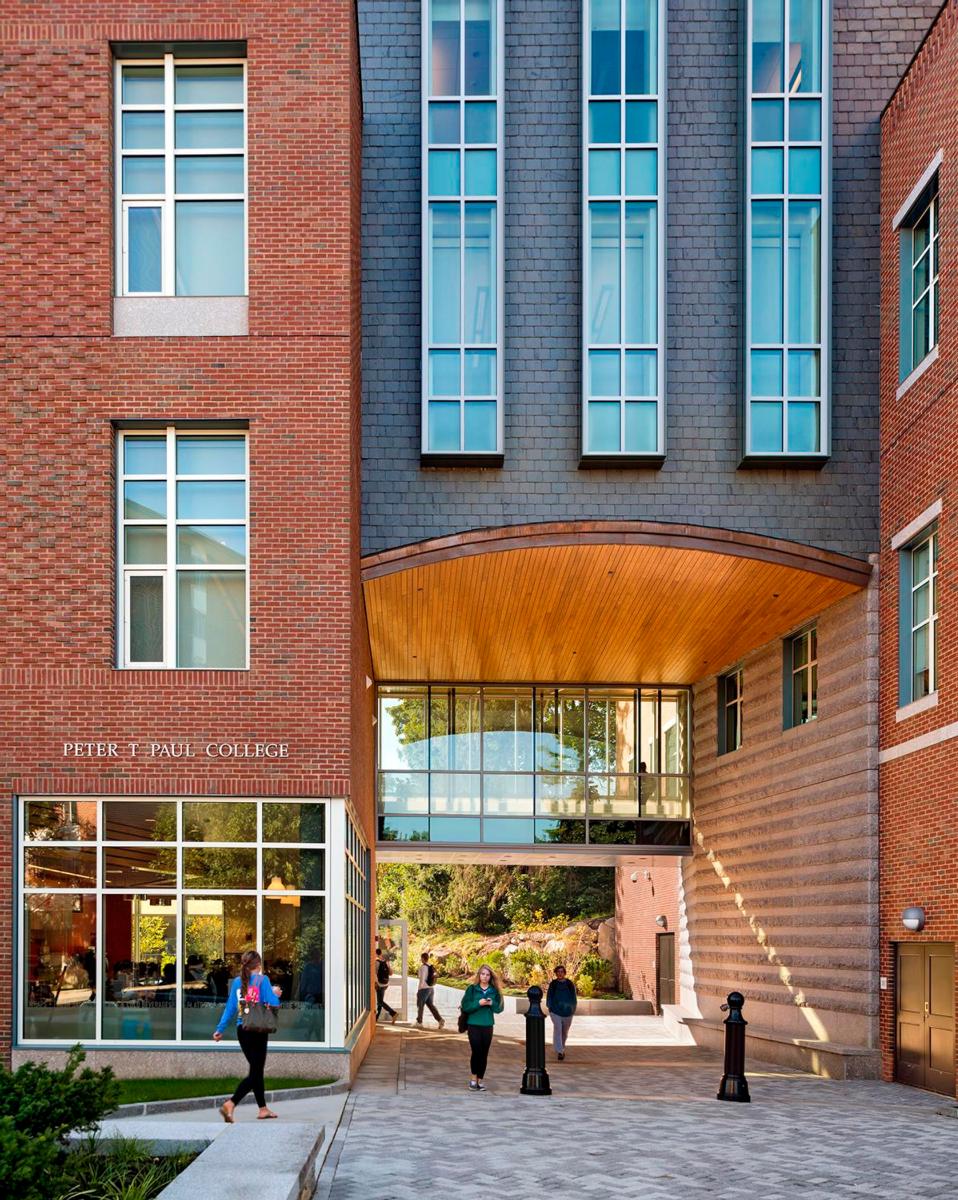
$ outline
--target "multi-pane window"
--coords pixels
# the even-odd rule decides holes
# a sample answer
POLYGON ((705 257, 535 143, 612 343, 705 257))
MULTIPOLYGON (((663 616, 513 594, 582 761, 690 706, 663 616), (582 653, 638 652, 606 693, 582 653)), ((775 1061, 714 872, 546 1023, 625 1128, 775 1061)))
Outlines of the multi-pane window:
POLYGON ((743 693, 744 673, 741 668, 719 678, 718 684, 719 754, 730 752, 740 748, 742 744, 743 693))
POLYGON ((938 561, 939 551, 938 529, 927 530, 902 552, 901 571, 901 596, 900 700, 903 705, 921 699, 937 690, 938 561))
POLYGON ((659 0, 586 0, 583 27, 584 228, 583 379, 583 459, 593 456, 662 456, 664 444, 664 312, 662 303, 665 157, 664 21, 659 0))
POLYGON ((818 677, 817 644, 817 629, 813 626, 786 640, 785 645, 784 716, 783 725, 788 728, 804 724, 816 718, 818 711, 817 697, 818 677))
POLYGON ((370 970, 370 927, 371 855, 352 819, 347 813, 345 827, 345 953, 346 963, 345 1028, 347 1036, 369 1008, 371 979, 370 970))
POLYGON ((314 1044, 327 1042, 328 975, 327 916, 327 803, 315 800, 218 800, 133 798, 29 798, 21 801, 19 840, 21 893, 19 1037, 25 1041, 134 1043, 209 1042, 245 950, 258 948, 272 983, 284 989, 276 1041, 314 1044))
POLYGON ((499 456, 502 452, 502 369, 503 89, 501 0, 423 0, 422 130, 423 134, 423 391, 422 446, 424 455, 499 456))
POLYGON ((901 279, 900 330, 900 381, 904 381, 938 344, 939 322, 939 228, 937 178, 931 184, 931 193, 927 191, 900 229, 901 279))
POLYGON ((230 296, 246 294, 246 74, 243 60, 194 60, 165 55, 159 58, 116 62, 116 95, 117 294, 164 296, 230 296))
POLYGON ((820 0, 748 0, 746 211, 746 306, 747 321, 745 457, 823 456, 829 453, 829 348, 828 325, 829 199, 829 51, 828 7, 820 0))
POLYGON ((379 689, 378 762, 380 839, 469 844, 527 845, 556 843, 687 846, 690 833, 689 765, 690 761, 689 692, 678 688, 629 688, 385 685, 379 689))
POLYGON ((118 435, 118 490, 120 665, 128 667, 240 668, 247 667, 248 620, 247 561, 248 506, 247 487, 247 437, 243 431, 184 430, 170 427, 163 430, 125 431, 118 435))

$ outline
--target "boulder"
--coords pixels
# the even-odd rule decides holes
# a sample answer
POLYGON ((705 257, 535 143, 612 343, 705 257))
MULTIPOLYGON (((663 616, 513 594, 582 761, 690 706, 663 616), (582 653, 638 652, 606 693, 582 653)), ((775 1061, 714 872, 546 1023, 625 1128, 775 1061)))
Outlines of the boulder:
POLYGON ((553 937, 543 946, 546 953, 564 953, 566 948, 566 944, 564 940, 553 937))
POLYGON ((607 960, 614 961, 616 953, 616 931, 614 918, 610 918, 600 924, 597 931, 597 941, 598 951, 601 957, 607 960))

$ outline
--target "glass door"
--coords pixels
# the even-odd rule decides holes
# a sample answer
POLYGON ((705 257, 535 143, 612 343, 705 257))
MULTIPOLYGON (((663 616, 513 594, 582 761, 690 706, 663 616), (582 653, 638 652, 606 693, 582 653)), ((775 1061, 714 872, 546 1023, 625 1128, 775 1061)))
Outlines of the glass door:
POLYGON ((386 996, 386 1002, 398 1011, 400 1020, 404 1022, 408 1020, 408 928, 406 920, 388 920, 384 919, 377 922, 377 948, 381 950, 390 970, 390 981, 386 996))

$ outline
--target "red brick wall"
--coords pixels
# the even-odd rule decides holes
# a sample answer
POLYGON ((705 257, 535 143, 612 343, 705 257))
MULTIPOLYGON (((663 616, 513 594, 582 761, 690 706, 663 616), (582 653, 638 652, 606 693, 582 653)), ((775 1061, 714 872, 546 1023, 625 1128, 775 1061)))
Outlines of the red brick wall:
MULTIPOLYGON (((958 312, 953 299, 958 277, 958 90, 958 8, 953 2, 943 10, 885 114, 882 125, 881 551, 880 744, 882 751, 958 722, 958 357, 958 312), (941 323, 938 360, 898 399, 898 234, 891 228, 894 216, 939 149, 945 155, 939 171, 941 323), (936 501, 941 499, 939 585, 939 678, 937 706, 898 721, 898 557, 889 540, 936 501)), ((894 941, 910 939, 958 942, 958 828, 954 818, 958 784, 958 738, 952 737, 933 748, 920 748, 886 763, 880 768, 881 840, 881 972, 890 983, 881 996, 883 1066, 887 1079, 894 1073, 894 941), (902 909, 915 903, 926 907, 927 923, 922 934, 906 934, 899 919, 902 909)))
MULTIPOLYGON (((0 876, 12 879, 10 805, 18 792, 351 795, 368 834, 372 830, 371 698, 352 665, 369 661, 359 581, 359 182, 360 114, 357 41, 352 0, 279 10, 272 4, 67 1, 33 3, 23 23, 0 22, 0 228, 0 467, 4 480, 4 596, 0 621, 0 876), (249 89, 249 338, 112 339, 113 247, 110 41, 246 39, 249 89), (250 671, 115 671, 114 421, 185 418, 248 420, 250 443, 250 671), (63 758, 62 742, 75 740, 154 741, 288 741, 290 757, 282 762, 194 760, 157 764, 123 754, 108 764, 63 758)), ((0 956, 10 979, 12 895, 0 900, 0 956)), ((10 990, 0 991, 0 1049, 10 1046, 10 990)))
POLYGON ((678 917, 679 859, 672 857, 646 857, 627 860, 616 868, 615 878, 616 896, 616 929, 619 970, 619 987, 636 999, 648 1000, 656 1005, 657 959, 657 935, 664 932, 675 933, 676 1004, 679 1000, 678 967, 678 917), (665 927, 655 923, 658 916, 666 916, 665 927))

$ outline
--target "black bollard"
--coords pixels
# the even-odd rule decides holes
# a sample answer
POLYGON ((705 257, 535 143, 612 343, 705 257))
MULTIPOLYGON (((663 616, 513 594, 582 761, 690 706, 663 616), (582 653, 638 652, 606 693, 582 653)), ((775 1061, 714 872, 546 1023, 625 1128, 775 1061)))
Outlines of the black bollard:
POLYGON ((525 1015, 526 1023, 526 1065, 523 1075, 520 1093, 526 1095, 544 1096, 553 1094, 545 1064, 545 1015, 541 1007, 543 993, 541 987, 533 986, 528 989, 529 1007, 525 1015))
POLYGON ((745 1032, 747 1024, 741 1013, 746 998, 739 992, 732 992, 727 997, 727 1003, 721 1006, 723 1011, 728 1012, 725 1022, 725 1043, 724 1072, 716 1099, 724 1101, 747 1103, 750 1099, 748 1084, 745 1075, 745 1032))

